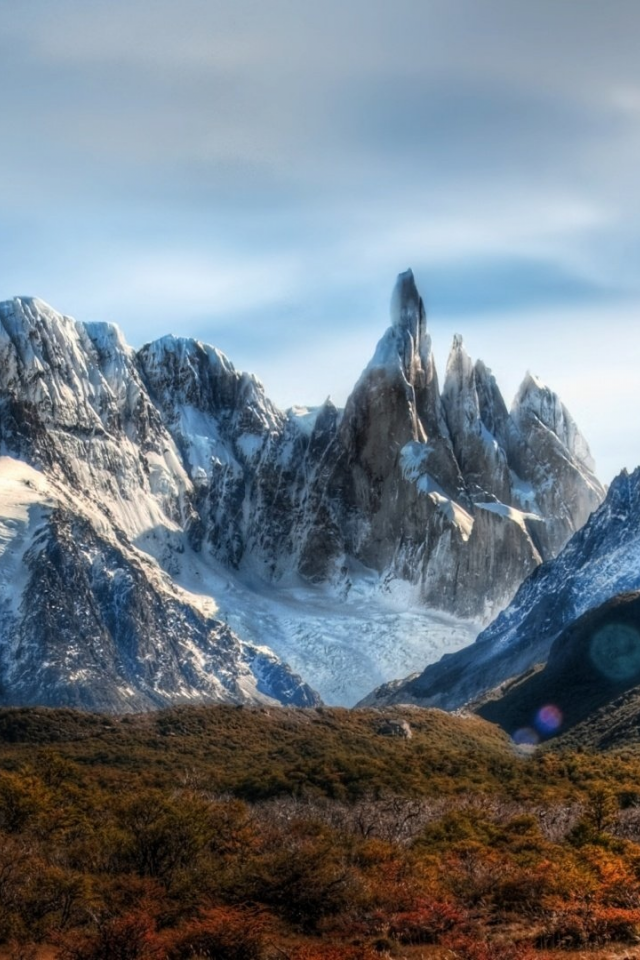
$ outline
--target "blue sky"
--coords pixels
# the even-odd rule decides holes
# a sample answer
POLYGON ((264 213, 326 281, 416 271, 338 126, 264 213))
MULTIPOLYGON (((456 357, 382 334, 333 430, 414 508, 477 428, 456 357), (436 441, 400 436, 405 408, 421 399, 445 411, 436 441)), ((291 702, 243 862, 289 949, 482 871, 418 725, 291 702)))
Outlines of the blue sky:
POLYGON ((326 0, 321 4, 290 0, 24 0, 0 0, 0 110, 3 144, 0 159, 0 297, 33 293, 80 319, 112 319, 135 346, 167 332, 196 336, 220 346, 238 366, 258 374, 277 403, 319 402, 329 393, 342 403, 386 326, 389 297, 396 273, 411 265, 427 302, 441 378, 452 333, 462 332, 472 354, 491 365, 509 401, 528 367, 558 390, 587 436, 604 480, 640 462, 640 376, 640 270, 640 5, 634 0, 394 0, 326 0))

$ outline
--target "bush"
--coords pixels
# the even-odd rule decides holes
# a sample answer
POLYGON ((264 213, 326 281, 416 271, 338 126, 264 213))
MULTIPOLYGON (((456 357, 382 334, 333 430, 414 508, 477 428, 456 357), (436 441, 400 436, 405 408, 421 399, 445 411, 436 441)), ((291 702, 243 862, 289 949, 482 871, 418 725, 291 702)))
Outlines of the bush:
POLYGON ((601 906, 596 904, 565 904, 557 906, 545 930, 537 939, 537 945, 545 947, 560 947, 565 948, 607 944, 613 942, 628 943, 637 941, 640 928, 640 910, 601 906))
POLYGON ((262 960, 266 954, 265 936, 268 924, 267 918, 260 911, 226 907, 211 908, 198 920, 194 921, 171 937, 167 944, 167 960, 254 960, 262 960))
POLYGON ((76 934, 60 940, 59 960, 159 960, 162 956, 162 949, 155 933, 155 924, 146 914, 133 913, 103 921, 93 934, 76 934))
POLYGON ((446 942, 450 952, 451 960, 494 960, 536 960, 536 954, 531 945, 527 943, 500 942, 478 934, 461 933, 449 938, 446 942))
POLYGON ((438 943, 445 934, 464 922, 465 916, 459 908, 448 902, 422 900, 417 902, 413 910, 396 914, 392 919, 389 928, 389 936, 404 944, 438 943))

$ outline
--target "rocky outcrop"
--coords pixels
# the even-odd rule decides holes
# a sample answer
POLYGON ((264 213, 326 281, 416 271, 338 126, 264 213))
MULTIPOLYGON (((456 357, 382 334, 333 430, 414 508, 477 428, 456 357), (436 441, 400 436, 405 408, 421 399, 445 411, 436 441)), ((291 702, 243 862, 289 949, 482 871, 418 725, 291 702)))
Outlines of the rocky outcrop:
POLYGON ((378 726, 377 731, 379 735, 404 739, 411 739, 413 735, 411 727, 407 721, 401 720, 386 719, 378 726))

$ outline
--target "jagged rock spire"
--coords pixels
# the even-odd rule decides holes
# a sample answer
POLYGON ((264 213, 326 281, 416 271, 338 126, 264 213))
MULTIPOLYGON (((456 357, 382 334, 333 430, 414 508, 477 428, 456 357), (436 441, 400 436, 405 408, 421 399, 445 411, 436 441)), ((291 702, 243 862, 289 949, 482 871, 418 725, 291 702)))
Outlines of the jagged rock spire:
POLYGON ((512 418, 526 429, 530 429, 530 420, 534 420, 551 431, 573 456, 591 472, 596 468, 587 443, 569 412, 556 393, 552 390, 539 378, 527 372, 515 398, 512 409, 512 418))
POLYGON ((495 498, 501 502, 510 503, 511 497, 509 471, 505 453, 483 419, 480 401, 479 386, 485 398, 488 386, 482 379, 482 373, 487 370, 473 363, 465 348, 462 336, 455 334, 447 365, 442 402, 455 455, 465 480, 470 499, 481 502, 495 498))
POLYGON ((398 275, 391 299, 391 320, 392 326, 404 329, 412 336, 416 347, 424 337, 426 332, 426 315, 423 301, 418 291, 412 270, 410 269, 398 275))

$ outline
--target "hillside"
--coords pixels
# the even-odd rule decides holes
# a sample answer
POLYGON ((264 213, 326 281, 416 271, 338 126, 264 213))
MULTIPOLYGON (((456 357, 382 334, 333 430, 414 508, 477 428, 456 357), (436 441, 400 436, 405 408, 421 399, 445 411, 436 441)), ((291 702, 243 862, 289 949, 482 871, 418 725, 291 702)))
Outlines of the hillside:
POLYGON ((531 671, 509 683, 478 709, 480 715, 500 725, 518 740, 535 742, 571 732, 573 742, 586 742, 600 746, 623 743, 630 738, 638 743, 638 730, 629 725, 635 688, 640 680, 640 593, 634 592, 614 597, 580 617, 560 634, 552 646, 544 668, 531 671), (618 701, 626 691, 630 691, 625 699, 625 735, 621 731, 618 701), (579 725, 582 732, 573 731, 579 725))
POLYGON ((32 709, 0 710, 0 764, 14 763, 22 758, 29 760, 38 748, 52 747, 63 756, 101 775, 115 767, 123 777, 167 787, 177 772, 189 771, 208 792, 232 793, 251 801, 279 795, 324 795, 339 799, 352 799, 373 790, 411 796, 457 791, 459 776, 486 779, 496 787, 515 762, 509 739, 496 727, 472 715, 461 718, 436 710, 403 709, 351 711, 335 708, 303 710, 224 706, 214 709, 206 707, 180 707, 159 712, 114 718, 65 710, 32 709), (388 720, 407 721, 411 729, 411 739, 384 734, 388 720))

